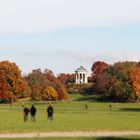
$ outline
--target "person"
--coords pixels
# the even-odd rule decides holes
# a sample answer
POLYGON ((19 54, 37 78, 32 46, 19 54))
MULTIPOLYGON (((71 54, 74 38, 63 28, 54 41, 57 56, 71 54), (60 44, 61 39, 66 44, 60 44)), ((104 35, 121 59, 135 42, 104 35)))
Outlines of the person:
POLYGON ((54 110, 52 105, 50 104, 47 109, 48 119, 49 120, 53 120, 53 116, 54 110))
POLYGON ((32 104, 30 111, 31 117, 31 121, 35 122, 36 120, 35 115, 36 117, 36 111, 37 113, 36 107, 33 105, 32 104))
POLYGON ((26 106, 25 106, 23 111, 24 115, 24 122, 27 122, 28 120, 28 116, 30 111, 28 107, 26 106))
POLYGON ((109 105, 109 110, 113 109, 112 108, 112 105, 110 103, 109 105))
POLYGON ((88 106, 89 105, 85 104, 85 110, 88 110, 88 106))

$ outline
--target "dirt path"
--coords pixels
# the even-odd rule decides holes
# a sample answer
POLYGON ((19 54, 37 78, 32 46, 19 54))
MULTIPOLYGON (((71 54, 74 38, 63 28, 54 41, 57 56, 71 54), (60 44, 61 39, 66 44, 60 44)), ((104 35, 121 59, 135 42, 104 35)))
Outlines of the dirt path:
POLYGON ((97 131, 93 132, 91 131, 87 132, 83 132, 79 131, 80 132, 42 132, 26 133, 0 133, 0 138, 25 138, 40 137, 98 137, 113 136, 119 136, 134 135, 140 135, 140 131, 107 131, 101 132, 97 131))

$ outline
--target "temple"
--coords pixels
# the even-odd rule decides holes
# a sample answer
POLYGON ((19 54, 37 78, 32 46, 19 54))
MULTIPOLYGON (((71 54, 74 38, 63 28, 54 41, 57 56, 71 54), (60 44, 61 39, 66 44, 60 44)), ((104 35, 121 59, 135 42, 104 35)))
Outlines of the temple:
POLYGON ((88 83, 88 76, 87 75, 88 71, 82 66, 80 67, 79 68, 75 70, 75 73, 76 77, 74 78, 76 78, 75 82, 77 83, 75 84, 84 84, 88 83))

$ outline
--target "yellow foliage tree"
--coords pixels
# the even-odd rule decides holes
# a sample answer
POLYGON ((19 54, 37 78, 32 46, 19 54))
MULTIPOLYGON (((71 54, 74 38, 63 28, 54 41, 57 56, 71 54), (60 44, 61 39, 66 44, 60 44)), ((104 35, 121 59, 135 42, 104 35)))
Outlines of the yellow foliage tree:
POLYGON ((51 99, 56 100, 58 99, 58 95, 57 92, 53 87, 49 86, 48 86, 46 90, 47 94, 49 100, 53 100, 51 99))

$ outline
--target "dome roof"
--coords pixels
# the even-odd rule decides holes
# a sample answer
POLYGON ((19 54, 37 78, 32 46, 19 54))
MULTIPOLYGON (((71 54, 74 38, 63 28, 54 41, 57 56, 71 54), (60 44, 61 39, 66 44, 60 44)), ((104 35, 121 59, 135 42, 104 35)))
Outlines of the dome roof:
POLYGON ((74 71, 76 72, 87 72, 87 70, 82 66, 79 67, 79 68, 74 71))

